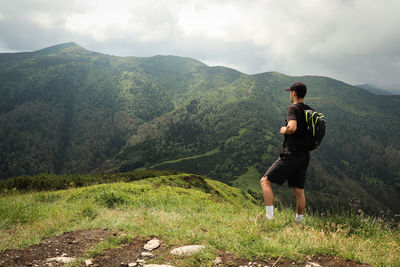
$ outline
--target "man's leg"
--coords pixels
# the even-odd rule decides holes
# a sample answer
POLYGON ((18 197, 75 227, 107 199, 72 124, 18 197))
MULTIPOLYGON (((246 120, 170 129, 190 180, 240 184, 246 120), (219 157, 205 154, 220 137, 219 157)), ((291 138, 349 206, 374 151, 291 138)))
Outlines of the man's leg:
POLYGON ((273 197, 272 183, 268 180, 267 176, 263 176, 260 181, 261 186, 264 200, 266 206, 272 206, 273 204, 273 197))
POLYGON ((273 197, 272 183, 269 181, 267 176, 263 176, 260 181, 261 186, 264 200, 266 207, 266 215, 268 219, 273 219, 273 201, 274 195, 273 197))
POLYGON ((304 189, 293 187, 293 190, 296 197, 296 219, 297 221, 301 221, 303 217, 305 206, 306 201, 305 198, 304 189))

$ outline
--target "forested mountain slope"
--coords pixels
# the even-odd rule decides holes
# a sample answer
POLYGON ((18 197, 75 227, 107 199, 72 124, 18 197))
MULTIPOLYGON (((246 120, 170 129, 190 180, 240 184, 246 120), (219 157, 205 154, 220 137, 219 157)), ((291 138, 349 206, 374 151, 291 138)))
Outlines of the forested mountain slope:
MULTIPOLYGON (((260 191, 257 184, 260 177, 278 155, 283 140, 278 128, 285 123, 285 111, 290 102, 285 88, 299 79, 308 85, 307 103, 326 115, 328 122, 327 136, 319 149, 313 152, 306 188, 310 207, 317 208, 359 207, 366 212, 400 212, 400 139, 398 133, 400 127, 399 112, 400 96, 378 96, 361 89, 330 78, 313 76, 293 77, 274 72, 249 75, 224 67, 210 67, 194 59, 171 56, 159 56, 144 58, 110 56, 89 51, 73 43, 68 43, 29 53, 0 54, 0 174, 2 178, 47 172, 52 173, 80 173, 125 171, 142 168, 172 169, 201 174, 245 188, 249 187, 254 194, 260 191)), ((292 201, 291 195, 283 193, 277 196, 284 204, 292 201)))

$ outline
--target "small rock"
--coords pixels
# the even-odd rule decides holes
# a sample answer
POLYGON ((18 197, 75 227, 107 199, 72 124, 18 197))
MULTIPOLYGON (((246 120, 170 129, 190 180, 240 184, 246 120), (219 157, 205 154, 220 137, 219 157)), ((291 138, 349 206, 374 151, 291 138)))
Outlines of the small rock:
POLYGON ((136 263, 142 266, 143 265, 145 264, 145 260, 141 259, 137 259, 139 260, 136 260, 136 263))
POLYGON ((221 257, 217 257, 214 261, 214 263, 213 261, 214 265, 218 265, 222 264, 222 258, 221 257))
POLYGON ((176 248, 171 251, 170 253, 174 255, 190 255, 194 253, 199 251, 200 250, 204 249, 206 247, 203 245, 188 245, 190 246, 185 246, 176 248))
POLYGON ((305 266, 308 267, 320 267, 322 266, 317 263, 307 261, 305 266))
POLYGON ((154 257, 154 254, 150 252, 142 252, 141 255, 143 257, 154 257))
POLYGON ((124 262, 121 262, 120 265, 122 267, 126 267, 128 264, 124 262))
POLYGON ((147 264, 149 265, 144 265, 144 267, 176 267, 171 265, 166 265, 152 264, 147 264))
POLYGON ((75 260, 75 258, 67 257, 65 257, 61 256, 63 257, 58 257, 46 259, 47 264, 48 263, 56 261, 55 262, 63 263, 67 263, 71 262, 75 260))
POLYGON ((86 260, 85 261, 85 266, 88 266, 86 267, 91 266, 93 265, 92 259, 88 259, 86 260))
POLYGON ((129 262, 128 267, 133 267, 137 266, 137 265, 136 261, 135 263, 130 263, 129 262))
POLYGON ((160 241, 157 239, 153 239, 148 242, 148 243, 144 245, 144 249, 150 251, 151 251, 159 247, 160 245, 160 241))

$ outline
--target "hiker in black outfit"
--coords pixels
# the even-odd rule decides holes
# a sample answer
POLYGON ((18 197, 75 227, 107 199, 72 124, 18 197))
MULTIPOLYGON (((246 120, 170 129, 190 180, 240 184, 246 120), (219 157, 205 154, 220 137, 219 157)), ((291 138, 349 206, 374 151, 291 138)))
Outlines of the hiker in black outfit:
POLYGON ((290 100, 292 104, 287 109, 287 125, 280 128, 280 132, 284 137, 283 150, 278 159, 274 162, 261 179, 260 182, 266 207, 266 217, 271 220, 273 219, 273 197, 272 182, 281 185, 287 180, 289 187, 292 187, 296 198, 296 222, 302 222, 306 201, 305 199, 304 188, 307 168, 309 164, 310 154, 307 149, 302 149, 301 139, 306 129, 304 110, 310 108, 302 102, 306 94, 307 88, 303 82, 295 82, 292 86, 285 89, 290 92, 290 100))

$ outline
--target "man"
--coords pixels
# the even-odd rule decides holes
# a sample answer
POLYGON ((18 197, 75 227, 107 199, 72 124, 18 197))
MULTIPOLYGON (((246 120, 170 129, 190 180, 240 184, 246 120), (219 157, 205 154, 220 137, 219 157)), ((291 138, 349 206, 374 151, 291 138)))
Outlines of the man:
POLYGON ((260 180, 263 196, 266 206, 266 216, 269 220, 273 220, 273 201, 274 197, 272 187, 273 183, 281 185, 287 180, 289 187, 292 187, 296 198, 296 222, 302 222, 305 206, 305 199, 304 188, 307 168, 309 164, 310 156, 309 151, 302 149, 302 138, 306 130, 304 110, 311 108, 303 103, 303 99, 306 95, 307 89, 306 85, 301 82, 295 82, 292 86, 285 89, 290 92, 290 100, 292 104, 287 109, 287 125, 280 128, 280 133, 284 135, 283 150, 279 157, 271 166, 260 180))

